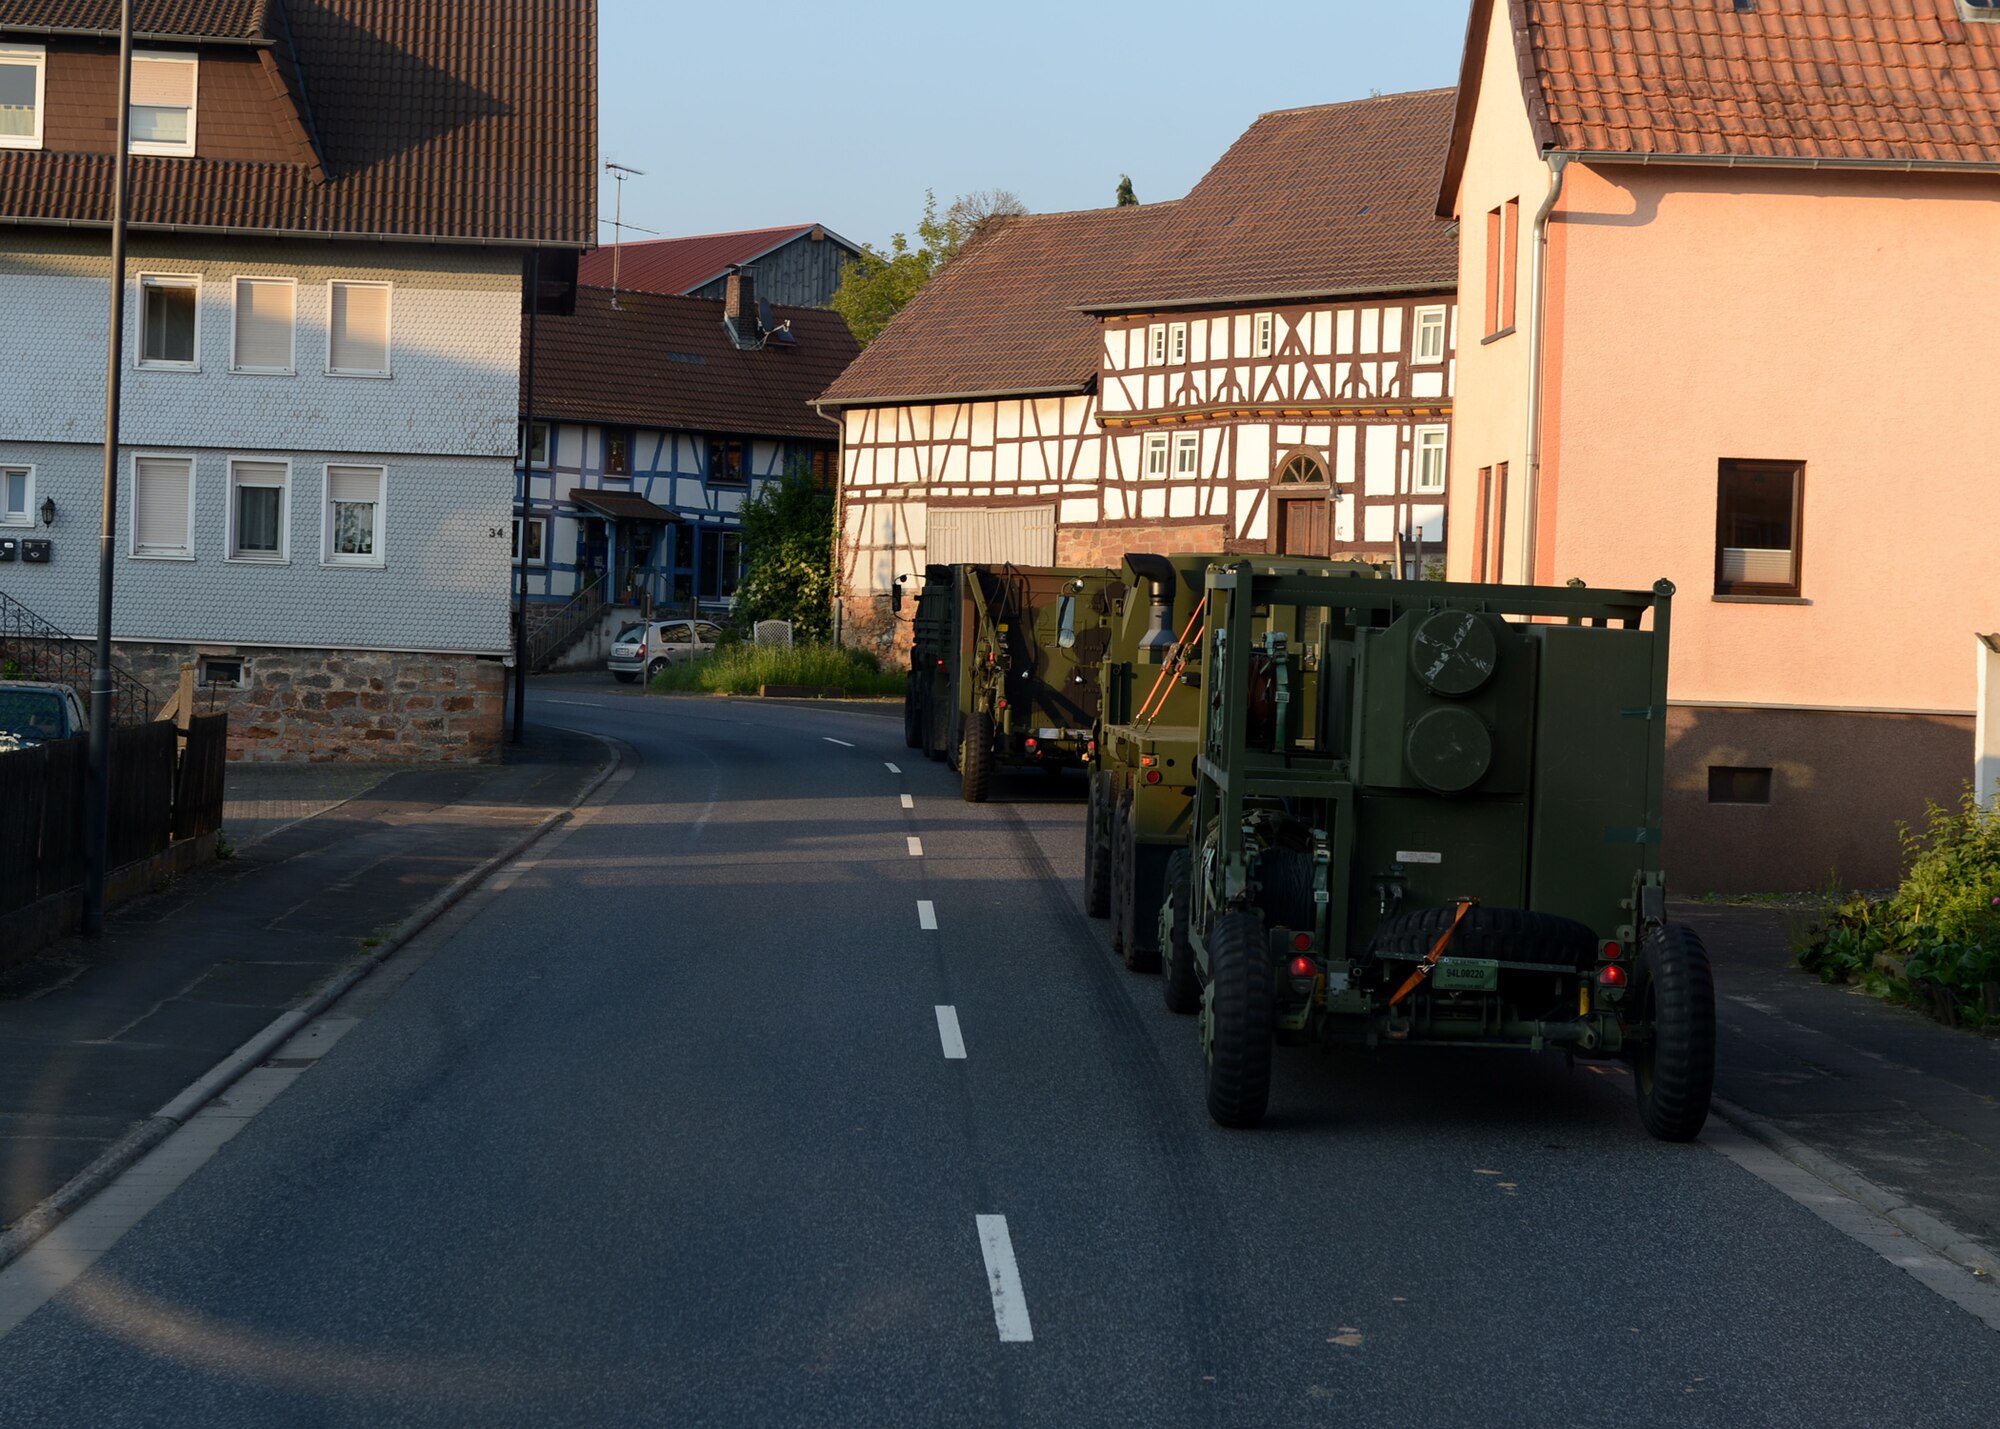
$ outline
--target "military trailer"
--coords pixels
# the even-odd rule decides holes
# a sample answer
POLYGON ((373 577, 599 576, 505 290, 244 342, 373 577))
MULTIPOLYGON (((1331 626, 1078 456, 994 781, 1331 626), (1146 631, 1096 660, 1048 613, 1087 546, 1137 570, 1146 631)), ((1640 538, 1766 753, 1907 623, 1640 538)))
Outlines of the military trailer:
POLYGON ((1208 1111, 1223 1126, 1254 1127, 1266 1112, 1274 1044, 1311 1042, 1542 1049, 1630 1062, 1643 1125, 1660 1139, 1691 1140, 1706 1119, 1712 1086, 1716 1019, 1707 953, 1692 929, 1668 921, 1659 859, 1671 584, 1640 592, 1297 577, 1236 561, 1209 568, 1194 805, 1187 841, 1172 857, 1160 919, 1167 977, 1197 984, 1208 1111))
POLYGON ((1021 568, 1009 565, 929 566, 918 604, 906 701, 906 740, 932 757, 946 759, 960 772, 962 795, 969 802, 985 801, 995 769, 1037 767, 1053 774, 1085 766, 1097 711, 1099 666, 1108 636, 1096 597, 1111 577, 1107 570, 1021 568))
MULTIPOLYGON (((1109 629, 1088 793, 1084 858, 1085 908, 1092 918, 1109 918, 1112 947, 1134 971, 1154 971, 1161 965, 1158 910, 1165 896, 1167 866, 1174 849, 1186 843, 1196 780, 1196 739, 1200 716, 1205 576, 1210 565, 1231 557, 1205 554, 1131 554, 1099 598, 1109 629)), ((1253 569, 1305 576, 1376 578, 1381 571, 1366 563, 1281 557, 1252 559, 1253 569)), ((1166 987, 1167 1004, 1179 1012, 1193 1012, 1199 1004, 1200 988, 1184 965, 1166 987)))

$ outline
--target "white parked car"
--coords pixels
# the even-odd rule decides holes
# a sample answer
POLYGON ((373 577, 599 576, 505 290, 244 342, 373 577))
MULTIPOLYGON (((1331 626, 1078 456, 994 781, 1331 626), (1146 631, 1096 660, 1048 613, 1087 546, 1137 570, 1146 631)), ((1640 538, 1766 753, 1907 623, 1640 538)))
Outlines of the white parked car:
POLYGON ((643 675, 648 681, 654 678, 669 664, 685 663, 712 652, 721 633, 719 627, 707 621, 686 619, 669 619, 628 625, 618 632, 607 661, 607 668, 623 683, 634 683, 643 675))
POLYGON ((0 753, 47 742, 75 737, 87 733, 88 723, 82 703, 72 688, 65 684, 23 681, 0 681, 0 753))

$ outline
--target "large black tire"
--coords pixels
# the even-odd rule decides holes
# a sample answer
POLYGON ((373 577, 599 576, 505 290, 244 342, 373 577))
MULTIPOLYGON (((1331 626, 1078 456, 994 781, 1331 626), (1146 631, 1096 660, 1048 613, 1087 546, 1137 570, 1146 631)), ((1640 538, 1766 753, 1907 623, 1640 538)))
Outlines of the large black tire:
POLYGON ((1210 932, 1211 978, 1209 993, 1210 1036, 1206 1061, 1206 1103, 1213 1121, 1225 1127, 1245 1129, 1260 1125, 1268 1104, 1274 1034, 1274 1000, 1271 964, 1265 928, 1254 913, 1231 911, 1218 919, 1210 932))
POLYGON ((991 717, 983 712, 975 712, 967 718, 959 759, 962 798, 967 802, 986 802, 992 770, 994 733, 991 717))
POLYGON ((1650 933, 1642 943, 1636 963, 1633 991, 1640 1024, 1650 1023, 1650 1038, 1634 1049, 1632 1060, 1640 1120, 1652 1137, 1671 1142, 1689 1142, 1701 1131, 1709 1112, 1713 1089, 1716 1049, 1716 1025, 1713 974, 1703 943, 1692 928, 1670 923, 1650 933))
POLYGON ((1127 876, 1124 864, 1126 845, 1125 815, 1127 804, 1124 798, 1111 794, 1109 850, 1109 866, 1110 943, 1113 953, 1124 959, 1126 947, 1126 925, 1124 892, 1127 876))
POLYGON ((1140 854, 1134 827, 1134 796, 1129 793, 1120 805, 1118 822, 1114 830, 1113 920, 1118 932, 1119 948, 1128 971, 1150 973, 1158 967, 1156 940, 1157 909, 1142 909, 1140 898, 1140 854), (1156 929, 1148 929, 1141 920, 1150 917, 1156 929))
POLYGON ((1166 871, 1167 901, 1170 923, 1165 932, 1161 957, 1164 1001, 1170 1011, 1183 1015, 1198 1012, 1201 1001, 1201 987, 1189 938, 1192 897, 1190 856, 1184 847, 1171 854, 1166 871))
POLYGON ((669 662, 666 658, 656 658, 649 663, 646 668, 646 679, 648 684, 657 679, 668 668, 669 662))
POLYGON ((1286 928, 1296 931, 1310 931, 1314 928, 1316 911, 1313 899, 1313 860, 1310 852, 1271 847, 1260 855, 1257 864, 1257 878, 1261 887, 1260 900, 1267 928, 1286 928))
MULTIPOLYGON (((1446 954, 1511 962, 1557 964, 1582 970, 1595 968, 1599 943, 1593 931, 1585 925, 1559 916, 1512 909, 1477 906, 1469 911, 1448 946, 1446 954)), ((1457 905, 1447 904, 1389 915, 1381 920, 1369 947, 1371 957, 1415 961, 1427 957, 1439 938, 1452 924, 1457 905)))
POLYGON ((922 708, 915 674, 913 670, 906 678, 904 718, 904 728, 906 747, 914 749, 921 747, 923 741, 922 708))
POLYGON ((1111 904, 1109 854, 1109 841, 1105 833, 1103 804, 1110 779, 1101 770, 1093 768, 1088 773, 1084 861, 1084 900, 1087 916, 1100 919, 1108 917, 1111 904))
POLYGON ((629 684, 636 683, 639 677, 638 672, 634 671, 613 671, 614 676, 619 683, 629 684))

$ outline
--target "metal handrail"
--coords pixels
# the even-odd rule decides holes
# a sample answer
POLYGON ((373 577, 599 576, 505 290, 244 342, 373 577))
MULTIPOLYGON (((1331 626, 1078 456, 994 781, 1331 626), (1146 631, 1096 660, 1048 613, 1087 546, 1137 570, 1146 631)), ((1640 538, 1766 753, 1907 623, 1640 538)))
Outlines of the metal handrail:
POLYGON ((602 582, 594 582, 576 593, 531 635, 528 646, 528 668, 531 673, 541 673, 548 663, 575 641, 579 634, 601 618, 608 605, 602 582))
MULTIPOLYGON (((69 636, 20 603, 0 593, 0 671, 5 677, 68 684, 88 706, 95 653, 93 645, 69 636)), ((114 660, 112 667, 112 723, 133 726, 151 721, 157 703, 150 689, 134 673, 114 660)))

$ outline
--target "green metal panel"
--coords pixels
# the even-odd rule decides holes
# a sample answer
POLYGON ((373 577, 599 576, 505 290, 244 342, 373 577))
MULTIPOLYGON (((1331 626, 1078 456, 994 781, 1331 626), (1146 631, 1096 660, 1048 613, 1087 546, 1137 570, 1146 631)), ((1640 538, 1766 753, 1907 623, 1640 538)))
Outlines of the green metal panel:
POLYGON ((1364 948, 1380 917, 1385 893, 1400 889, 1402 906, 1413 908, 1444 906, 1469 896, 1488 906, 1507 908, 1527 907, 1528 804, 1525 798, 1449 799, 1418 791, 1410 794, 1362 794, 1357 800, 1357 834, 1351 869, 1350 947, 1364 948))
POLYGON ((1531 768, 1538 646, 1523 628, 1484 612, 1415 610, 1399 615, 1385 631, 1362 632, 1362 683, 1359 697, 1357 782, 1374 789, 1424 790, 1433 794, 1517 794, 1526 792, 1531 768), (1457 633, 1456 655, 1442 656, 1435 637, 1441 625, 1457 633), (1466 654, 1476 644, 1478 658, 1466 654))

